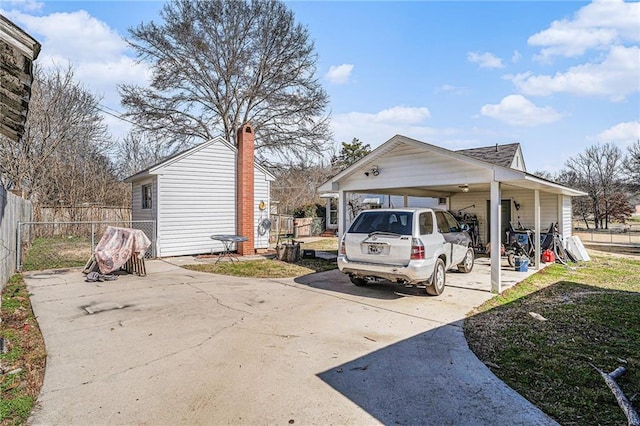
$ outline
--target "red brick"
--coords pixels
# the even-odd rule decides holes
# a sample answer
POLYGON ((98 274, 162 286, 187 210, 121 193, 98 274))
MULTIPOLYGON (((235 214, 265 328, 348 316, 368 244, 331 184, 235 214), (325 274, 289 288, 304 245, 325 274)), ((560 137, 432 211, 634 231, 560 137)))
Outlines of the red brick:
POLYGON ((251 125, 247 123, 242 126, 237 132, 237 146, 238 150, 237 159, 237 234, 247 237, 248 241, 238 244, 238 252, 241 256, 255 254, 254 229, 254 161, 255 140, 254 131, 251 125))

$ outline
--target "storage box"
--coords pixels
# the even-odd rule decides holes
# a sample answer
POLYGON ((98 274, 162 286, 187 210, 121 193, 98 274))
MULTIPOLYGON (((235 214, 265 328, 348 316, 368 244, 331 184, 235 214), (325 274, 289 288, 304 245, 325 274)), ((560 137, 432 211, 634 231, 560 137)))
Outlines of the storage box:
POLYGON ((302 250, 302 259, 316 259, 315 250, 302 250))
POLYGON ((528 270, 528 266, 529 260, 525 258, 516 257, 515 262, 515 270, 519 272, 527 272, 528 270))

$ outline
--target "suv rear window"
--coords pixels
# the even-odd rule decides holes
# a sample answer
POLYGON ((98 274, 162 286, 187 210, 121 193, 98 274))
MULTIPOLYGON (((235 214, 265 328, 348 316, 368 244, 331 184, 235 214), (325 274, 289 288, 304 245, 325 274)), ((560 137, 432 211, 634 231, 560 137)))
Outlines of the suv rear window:
POLYGON ((358 234, 368 234, 374 232, 389 232, 404 235, 412 235, 413 212, 370 211, 364 212, 359 215, 351 226, 348 232, 358 234))

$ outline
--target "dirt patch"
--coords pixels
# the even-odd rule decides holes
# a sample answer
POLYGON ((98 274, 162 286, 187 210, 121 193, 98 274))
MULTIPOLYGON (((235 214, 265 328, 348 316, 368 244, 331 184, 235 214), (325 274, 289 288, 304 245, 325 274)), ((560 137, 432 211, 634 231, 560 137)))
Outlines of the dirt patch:
POLYGON ((607 255, 621 258, 625 258, 635 260, 640 260, 640 246, 632 246, 597 244, 584 244, 589 251, 595 255, 601 255, 599 256, 607 255))

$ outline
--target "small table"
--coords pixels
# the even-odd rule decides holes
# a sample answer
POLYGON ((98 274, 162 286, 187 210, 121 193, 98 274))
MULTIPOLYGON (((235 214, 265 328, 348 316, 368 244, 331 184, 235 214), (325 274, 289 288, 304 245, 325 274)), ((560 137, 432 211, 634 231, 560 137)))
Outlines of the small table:
MULTIPOLYGON (((243 236, 238 235, 224 234, 213 234, 210 238, 214 240, 220 241, 223 245, 223 251, 219 254, 218 258, 215 263, 216 265, 223 257, 228 257, 232 262, 234 259, 231 248, 234 243, 243 242, 248 241, 248 238, 243 236)), ((212 251, 213 254, 213 248, 212 251)))

